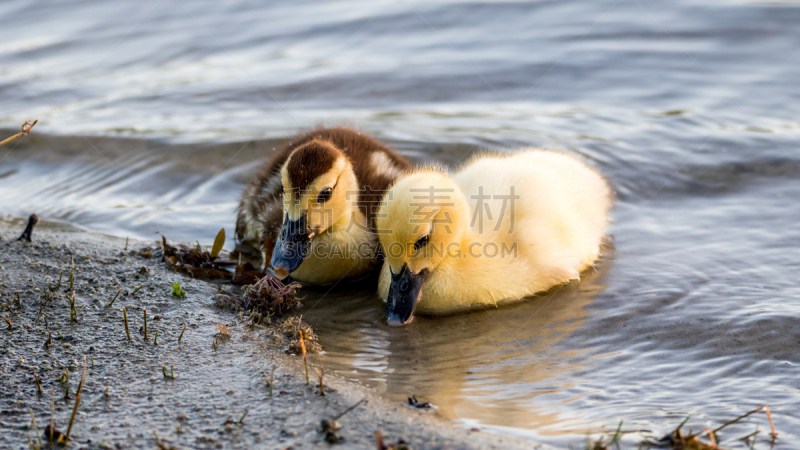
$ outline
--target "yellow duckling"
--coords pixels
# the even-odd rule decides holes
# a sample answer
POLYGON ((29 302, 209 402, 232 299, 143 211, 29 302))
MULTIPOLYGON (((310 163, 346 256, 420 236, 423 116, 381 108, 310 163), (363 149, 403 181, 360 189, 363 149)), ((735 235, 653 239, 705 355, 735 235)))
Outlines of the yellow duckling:
POLYGON ((475 158, 452 176, 433 168, 425 168, 406 175, 392 187, 382 201, 377 220, 377 228, 385 259, 379 282, 379 294, 387 303, 386 317, 390 325, 401 325, 410 321, 415 311, 428 314, 445 314, 518 300, 580 277, 580 272, 593 265, 598 258, 612 207, 612 193, 605 179, 596 171, 574 156, 550 150, 530 149, 509 155, 484 155, 475 158))
POLYGON ((298 137, 276 152, 266 163, 258 176, 245 188, 238 209, 236 235, 239 249, 253 247, 260 249, 278 277, 284 279, 291 273, 295 280, 313 284, 325 284, 362 275, 374 267, 378 260, 378 240, 374 230, 374 217, 383 194, 394 181, 412 167, 408 161, 374 138, 348 128, 319 128, 298 137))

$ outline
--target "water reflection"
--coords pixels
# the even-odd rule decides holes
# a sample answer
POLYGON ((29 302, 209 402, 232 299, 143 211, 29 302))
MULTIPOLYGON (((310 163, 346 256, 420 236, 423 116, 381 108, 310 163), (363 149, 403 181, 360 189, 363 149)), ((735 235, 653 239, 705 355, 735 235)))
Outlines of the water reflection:
POLYGON ((343 289, 308 291, 303 316, 323 338, 325 351, 324 364, 339 373, 374 387, 401 403, 409 396, 415 395, 438 406, 438 413, 449 419, 468 417, 482 424, 545 430, 558 422, 561 432, 580 423, 587 428, 579 419, 551 414, 552 408, 537 408, 537 397, 544 396, 568 400, 561 393, 566 383, 575 383, 569 375, 586 368, 583 358, 588 348, 566 348, 559 343, 581 326, 590 316, 587 306, 591 304, 595 295, 605 290, 604 278, 613 260, 607 255, 593 272, 586 273, 582 281, 563 286, 551 292, 514 305, 468 314, 437 318, 418 317, 408 326, 397 328, 386 327, 383 319, 384 309, 368 282, 355 296, 350 287, 343 289), (575 423, 564 428, 564 421, 575 423))

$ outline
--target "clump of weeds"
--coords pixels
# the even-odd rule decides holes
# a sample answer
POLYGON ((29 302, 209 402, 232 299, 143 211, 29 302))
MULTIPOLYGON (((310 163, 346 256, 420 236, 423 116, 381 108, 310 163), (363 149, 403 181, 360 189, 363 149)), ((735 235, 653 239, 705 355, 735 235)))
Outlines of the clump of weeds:
POLYGON ((251 285, 245 287, 241 295, 228 292, 215 296, 215 305, 219 308, 233 312, 247 311, 249 322, 254 325, 261 325, 271 322, 272 317, 279 317, 302 306, 300 300, 297 296, 297 290, 302 286, 298 283, 291 283, 285 284, 272 275, 266 274, 251 285))
POLYGON ((243 294, 243 303, 242 305, 245 310, 257 309, 262 315, 273 316, 280 316, 288 312, 301 306, 300 300, 296 295, 297 289, 301 287, 300 283, 293 282, 286 284, 282 283, 277 277, 267 274, 252 285, 246 287, 243 294))
MULTIPOLYGON (((739 422, 752 415, 763 410, 767 416, 770 427, 771 444, 773 444, 777 438, 769 407, 764 405, 727 422, 716 428, 705 428, 696 433, 691 430, 687 433, 683 432, 683 427, 689 419, 688 417, 671 432, 668 434, 659 438, 653 437, 648 437, 638 445, 645 448, 652 447, 676 449, 708 450, 715 449, 719 449, 717 433, 727 427, 739 422), (706 436, 707 442, 700 438, 706 436)), ((755 440, 760 431, 757 431, 738 439, 747 442, 752 449, 755 445, 755 440)))
POLYGON ((309 353, 317 353, 322 350, 318 338, 309 324, 302 321, 302 317, 290 317, 285 320, 277 327, 278 337, 283 339, 288 344, 287 352, 293 354, 299 355, 303 354, 303 349, 309 353))

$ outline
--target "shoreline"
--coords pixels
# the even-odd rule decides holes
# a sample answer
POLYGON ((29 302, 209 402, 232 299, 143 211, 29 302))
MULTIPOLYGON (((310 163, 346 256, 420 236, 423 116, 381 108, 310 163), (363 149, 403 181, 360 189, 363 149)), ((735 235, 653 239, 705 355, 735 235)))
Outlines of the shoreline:
POLYGON ((25 227, 26 219, 0 218, 0 291, 9 307, 0 304, 13 327, 1 323, 0 367, 2 396, 1 445, 17 448, 37 439, 31 425, 31 410, 41 433, 51 420, 51 396, 54 392, 56 429, 66 433, 83 367, 84 354, 87 358, 86 379, 71 436, 72 445, 91 448, 262 448, 306 448, 312 446, 331 446, 319 431, 320 421, 335 417, 363 399, 362 403, 339 419, 342 448, 375 448, 374 433, 380 429, 387 445, 405 441, 412 448, 532 448, 540 444, 466 428, 440 418, 435 411, 418 410, 386 400, 377 392, 332 373, 324 373, 325 397, 319 394, 320 357, 309 355, 310 385, 306 385, 302 357, 286 355, 284 344, 271 338, 269 330, 252 328, 234 314, 212 306, 223 285, 192 279, 168 269, 158 258, 144 258, 135 254, 143 245, 155 246, 156 241, 129 241, 125 252, 126 239, 96 234, 61 223, 40 221, 34 230, 31 243, 16 240, 25 227), (77 321, 72 320, 68 282, 73 257, 75 266, 74 286, 77 321), (170 293, 173 283, 180 283, 187 296, 177 298, 170 293), (131 340, 126 338, 121 307, 127 310, 131 340), (148 341, 140 333, 146 308, 148 319, 148 341), (225 326, 232 336, 220 337, 219 323, 225 326), (49 294, 48 286, 55 287, 62 271, 60 287, 49 294), (267 382, 275 369, 271 396, 267 382), (39 395, 34 372, 40 380, 42 391, 39 395), (121 288, 121 293, 109 309, 108 305, 121 288), (177 344, 185 323, 186 331, 177 344))

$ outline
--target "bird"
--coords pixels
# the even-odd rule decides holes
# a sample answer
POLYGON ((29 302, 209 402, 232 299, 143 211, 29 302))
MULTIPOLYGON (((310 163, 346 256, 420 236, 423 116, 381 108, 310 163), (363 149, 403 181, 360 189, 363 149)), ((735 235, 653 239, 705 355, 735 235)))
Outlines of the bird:
POLYGON ((348 127, 320 128, 299 135, 275 152, 264 164, 257 175, 244 189, 237 209, 236 238, 238 252, 271 266, 277 278, 286 279, 291 273, 292 280, 309 284, 322 285, 363 275, 378 267, 381 259, 377 237, 374 232, 375 217, 381 198, 390 185, 412 167, 409 161, 375 138, 348 127))
POLYGON ((415 169, 402 177, 392 186, 383 199, 377 215, 377 231, 384 255, 377 293, 386 303, 386 319, 389 325, 399 326, 412 321, 414 312, 431 315, 444 315, 517 301, 579 278, 581 272, 593 266, 600 256, 613 205, 613 191, 603 176, 576 156, 555 150, 528 148, 512 153, 483 153, 475 157, 452 175, 437 167, 427 166, 415 169))

